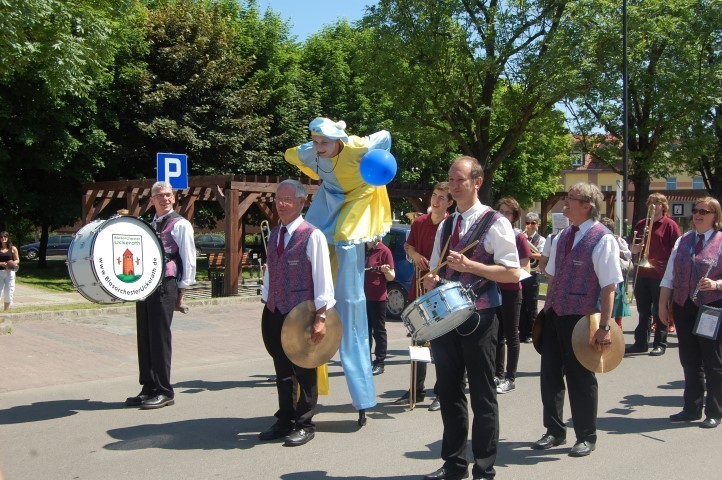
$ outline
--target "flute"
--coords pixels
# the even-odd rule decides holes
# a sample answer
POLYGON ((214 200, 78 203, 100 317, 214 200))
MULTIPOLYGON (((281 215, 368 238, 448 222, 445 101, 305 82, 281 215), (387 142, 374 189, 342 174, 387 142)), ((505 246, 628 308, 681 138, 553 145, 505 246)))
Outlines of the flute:
MULTIPOLYGON (((696 301, 698 295, 700 290, 699 281, 698 284, 693 293, 692 297, 692 301, 696 301)), ((708 268, 705 274, 702 278, 706 278, 709 274, 714 265, 713 261, 712 263, 710 263, 708 268)))

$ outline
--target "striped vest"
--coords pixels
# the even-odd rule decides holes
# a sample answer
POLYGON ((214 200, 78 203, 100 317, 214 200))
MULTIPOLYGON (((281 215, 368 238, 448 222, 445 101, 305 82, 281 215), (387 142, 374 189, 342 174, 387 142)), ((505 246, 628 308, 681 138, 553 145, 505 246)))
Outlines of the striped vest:
POLYGON ((268 245, 273 247, 268 249, 267 261, 268 263, 270 284, 268 292, 267 305, 271 311, 276 310, 285 315, 297 305, 307 300, 315 299, 312 272, 312 265, 308 258, 306 253, 308 241, 315 228, 304 220, 294 232, 280 258, 275 247, 278 243, 278 238, 280 230, 279 226, 275 227, 270 234, 268 245))
POLYGON ((572 249, 569 254, 565 254, 565 247, 571 232, 571 227, 567 227, 559 236, 556 247, 555 270, 552 290, 545 303, 544 310, 553 309, 558 316, 573 315, 586 315, 601 311, 599 280, 594 270, 592 255, 594 249, 604 235, 609 234, 609 230, 600 223, 595 223, 572 249))

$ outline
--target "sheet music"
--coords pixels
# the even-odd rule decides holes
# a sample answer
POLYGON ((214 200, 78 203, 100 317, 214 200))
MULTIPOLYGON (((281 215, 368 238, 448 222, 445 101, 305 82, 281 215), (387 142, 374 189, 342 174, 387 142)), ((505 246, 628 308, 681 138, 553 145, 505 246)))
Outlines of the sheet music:
POLYGON ((696 335, 714 339, 719 328, 720 317, 719 312, 712 310, 705 310, 700 315, 694 331, 696 335))

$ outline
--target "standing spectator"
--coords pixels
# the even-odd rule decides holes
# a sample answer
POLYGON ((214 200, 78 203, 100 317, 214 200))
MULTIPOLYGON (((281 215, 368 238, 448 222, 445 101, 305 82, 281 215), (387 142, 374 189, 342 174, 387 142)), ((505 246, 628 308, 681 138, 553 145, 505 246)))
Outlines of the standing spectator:
MULTIPOLYGON (((448 215, 448 209, 453 205, 453 200, 450 195, 448 182, 439 182, 434 187, 430 204, 430 213, 422 215, 415 219, 411 226, 410 233, 405 248, 407 256, 414 264, 414 278, 422 279, 429 271, 429 262, 432 252, 436 233, 439 225, 448 215)), ((415 399, 422 402, 425 397, 425 381, 428 365, 424 362, 414 362, 416 366, 415 399)), ((424 292, 419 292, 416 288, 422 286, 413 281, 409 295, 409 301, 413 302, 418 297, 422 296, 424 292)), ((407 405, 410 400, 410 392, 407 392, 394 403, 397 405, 407 405)), ((428 410, 437 411, 441 408, 437 397, 431 403, 428 410)), ((433 393, 437 394, 438 390, 435 384, 433 393)))
POLYGON ((563 413, 565 392, 569 391, 569 399, 576 441, 569 454, 573 457, 588 456, 596 447, 597 436, 596 427, 598 396, 598 386, 595 374, 584 367, 577 359, 572 346, 572 333, 578 321, 587 321, 586 316, 597 312, 601 312, 599 327, 591 340, 601 352, 611 346, 610 322, 616 285, 622 280, 617 242, 608 229, 598 222, 603 201, 603 195, 597 186, 589 183, 577 183, 571 187, 564 201, 564 213, 571 225, 553 238, 546 271, 550 277, 551 291, 546 297, 544 328, 541 351, 541 372, 540 381, 544 425, 547 432, 532 445, 532 449, 544 450, 566 443, 566 426, 563 413))
POLYGON ((7 231, 2 231, 0 234, 0 292, 2 292, 4 303, 4 311, 8 310, 12 303, 15 286, 15 273, 17 270, 20 262, 18 250, 13 244, 7 231))
POLYGON ((302 218, 301 212, 306 200, 307 194, 304 186, 296 180, 284 180, 277 188, 274 205, 282 223, 271 231, 268 242, 268 266, 265 271, 262 292, 262 300, 265 304, 262 316, 262 331, 264 343, 274 362, 279 408, 275 415, 277 420, 269 429, 259 434, 259 440, 268 441, 285 437, 285 446, 299 446, 307 443, 315 437, 314 415, 318 397, 317 368, 303 368, 292 363, 284 351, 281 340, 283 324, 289 312, 296 306, 308 300, 313 301, 315 310, 311 334, 311 341, 318 344, 326 334, 326 311, 334 306, 334 294, 328 248, 325 238, 321 232, 302 218), (292 289, 287 288, 289 284, 293 285, 292 289))
MULTIPOLYGON (((515 391, 515 379, 520 351, 519 321, 522 302, 522 289, 521 282, 506 283, 501 281, 498 285, 500 289, 502 298, 502 305, 496 309, 499 320, 499 333, 496 357, 496 369, 495 382, 497 382, 497 393, 503 394, 515 391)), ((528 272, 530 263, 531 251, 526 234, 519 229, 514 228, 515 241, 520 263, 520 267, 528 272)), ((520 217, 520 207, 517 201, 511 197, 504 197, 497 202, 497 210, 515 227, 520 217)))
POLYGON ((165 266, 164 279, 156 290, 144 300, 136 303, 137 342, 139 365, 139 381, 142 387, 141 391, 137 396, 126 398, 126 406, 138 406, 142 409, 156 409, 174 404, 174 391, 170 380, 172 348, 171 326, 174 310, 180 310, 185 289, 195 284, 196 264, 196 253, 192 224, 173 210, 175 195, 169 182, 156 182, 151 189, 151 202, 155 210, 155 217, 152 223, 155 229, 159 233, 165 255, 165 266))
POLYGON ((387 282, 392 281, 395 277, 393 257, 387 246, 378 239, 366 244, 365 293, 369 335, 369 347, 373 352, 373 342, 376 341, 375 358, 372 373, 378 375, 384 373, 385 366, 384 364, 387 351, 386 313, 387 309, 387 282))
POLYGON ((450 192, 457 204, 456 214, 444 220, 437 231, 429 267, 433 270, 444 260, 448 263, 435 275, 426 275, 423 286, 432 290, 442 278, 459 282, 465 286, 475 285, 474 313, 460 326, 433 340, 431 346, 436 369, 442 420, 444 429, 441 445, 441 457, 445 462, 440 469, 426 476, 427 480, 468 478, 467 446, 469 429, 468 402, 470 401, 474 416, 471 429, 473 461, 472 474, 474 479, 492 479, 495 475, 495 464, 499 434, 499 424, 496 386, 493 382, 498 326, 495 310, 501 303, 501 296, 496 282, 518 282, 520 275, 519 261, 512 227, 506 218, 479 201, 478 194, 483 182, 483 170, 476 158, 464 156, 453 161, 449 171, 450 192), (458 252, 478 238, 479 243, 466 255, 458 252), (464 371, 468 373, 469 400, 465 394, 464 371), (449 240, 449 254, 442 259, 442 248, 449 240))
POLYGON ((538 231, 538 227, 540 219, 538 214, 534 212, 528 212, 526 215, 526 228, 525 232, 528 242, 537 250, 532 250, 530 257, 530 277, 521 281, 522 287, 522 302, 519 325, 520 338, 523 343, 532 343, 532 327, 538 313, 539 275, 539 264, 546 241, 545 237, 541 236, 538 231))
POLYGON ((696 334, 694 329, 700 306, 722 307, 722 232, 722 214, 719 201, 710 196, 697 200, 692 212, 693 230, 683 235, 675 245, 662 281, 659 305, 659 315, 662 322, 668 325, 672 311, 677 327, 680 360, 684 374, 684 406, 682 411, 669 417, 672 422, 688 422, 700 419, 704 408, 705 418, 700 427, 709 429, 718 427, 722 418, 722 327, 713 338, 696 334))
MULTIPOLYGON (((654 324, 654 336, 653 349, 649 352, 649 356, 661 356, 666 352, 668 331, 668 326, 661 322, 656 312, 659 301, 660 284, 665 272, 667 264, 676 241, 680 236, 680 230, 677 224, 668 216, 669 206, 667 198, 659 193, 653 193, 648 198, 647 203, 648 209, 652 209, 652 219, 646 239, 649 243, 648 252, 649 269, 637 265, 636 281, 634 287, 634 294, 639 315, 639 322, 634 333, 634 344, 626 348, 626 353, 646 353, 649 348, 650 330, 654 324)), ((635 234, 637 239, 643 238, 646 219, 641 219, 635 226, 635 234)), ((646 248, 646 244, 633 244, 631 249, 632 253, 642 256, 646 248)))

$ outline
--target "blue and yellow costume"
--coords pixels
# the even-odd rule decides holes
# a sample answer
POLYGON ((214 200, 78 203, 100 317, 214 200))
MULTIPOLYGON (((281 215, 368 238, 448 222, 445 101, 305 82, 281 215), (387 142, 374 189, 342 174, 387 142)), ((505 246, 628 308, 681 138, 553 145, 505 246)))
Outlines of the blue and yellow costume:
POLYGON ((362 179, 359 166, 363 155, 371 149, 390 149, 391 139, 389 132, 381 131, 366 137, 346 136, 344 122, 334 123, 327 119, 317 118, 308 125, 312 134, 343 141, 343 148, 332 158, 319 157, 312 141, 287 150, 284 158, 311 178, 323 181, 305 217, 307 221, 322 231, 330 244, 334 245, 336 259, 332 258, 332 267, 335 281, 336 307, 343 324, 343 334, 340 347, 340 354, 353 405, 359 411, 375 406, 376 402, 370 357, 364 291, 365 243, 383 236, 389 231, 392 222, 390 204, 386 188, 369 185, 362 179))

